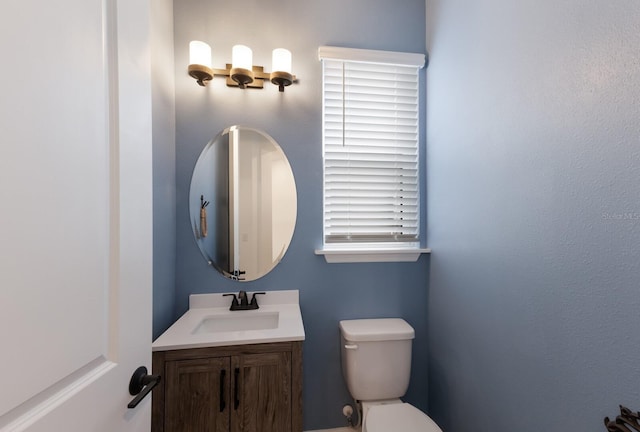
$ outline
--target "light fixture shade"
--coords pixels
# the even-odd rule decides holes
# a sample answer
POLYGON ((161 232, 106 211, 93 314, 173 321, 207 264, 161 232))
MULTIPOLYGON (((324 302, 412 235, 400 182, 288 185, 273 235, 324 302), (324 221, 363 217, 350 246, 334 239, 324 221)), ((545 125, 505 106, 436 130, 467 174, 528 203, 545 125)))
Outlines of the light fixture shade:
POLYGON ((194 41, 189 42, 190 64, 194 64, 206 66, 210 68, 212 67, 212 60, 211 47, 207 44, 201 41, 194 41))
POLYGON ((290 74, 292 73, 292 56, 290 51, 286 49, 281 48, 273 49, 272 56, 272 70, 275 72, 286 72, 290 74))
POLYGON ((285 87, 291 85, 293 81, 293 76, 291 72, 291 51, 281 48, 273 49, 272 58, 272 71, 270 75, 270 79, 272 83, 278 86, 280 92, 283 92, 285 87))
POLYGON ((248 47, 244 45, 235 45, 232 49, 232 68, 246 69, 250 71, 252 70, 252 50, 248 47))
POLYGON ((206 86, 209 81, 213 78, 212 61, 211 49, 209 45, 201 41, 191 41, 189 45, 189 57, 190 57, 188 69, 189 75, 195 79, 200 86, 206 86))

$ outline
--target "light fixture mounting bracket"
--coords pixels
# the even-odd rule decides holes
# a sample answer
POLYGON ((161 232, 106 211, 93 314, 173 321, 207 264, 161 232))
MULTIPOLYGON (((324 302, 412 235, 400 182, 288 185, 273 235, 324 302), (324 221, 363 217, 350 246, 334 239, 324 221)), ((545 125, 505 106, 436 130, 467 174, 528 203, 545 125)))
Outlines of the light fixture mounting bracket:
MULTIPOLYGON (((253 81, 245 84, 245 88, 257 88, 261 89, 264 88, 264 75, 265 75, 263 66, 252 66, 253 77, 253 81)), ((232 64, 226 64, 226 73, 224 74, 227 78, 226 81, 226 85, 230 87, 240 87, 239 83, 238 83, 231 78, 232 72, 232 64)))

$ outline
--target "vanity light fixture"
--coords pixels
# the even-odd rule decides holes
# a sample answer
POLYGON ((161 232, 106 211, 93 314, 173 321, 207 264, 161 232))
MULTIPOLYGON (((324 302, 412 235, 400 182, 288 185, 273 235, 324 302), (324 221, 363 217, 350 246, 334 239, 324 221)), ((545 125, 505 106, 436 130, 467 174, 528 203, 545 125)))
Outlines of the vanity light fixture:
POLYGON ((200 86, 205 86, 216 76, 227 76, 227 86, 235 86, 243 89, 247 87, 254 88, 263 88, 264 80, 270 80, 273 84, 278 86, 280 92, 284 92, 284 88, 297 81, 291 70, 292 59, 291 52, 282 48, 273 49, 272 62, 273 73, 265 72, 263 66, 253 66, 252 53, 250 48, 244 45, 235 45, 232 49, 232 64, 227 64, 225 69, 212 69, 212 60, 211 47, 206 43, 199 41, 191 41, 189 45, 190 61, 188 68, 189 75, 195 79, 200 86))

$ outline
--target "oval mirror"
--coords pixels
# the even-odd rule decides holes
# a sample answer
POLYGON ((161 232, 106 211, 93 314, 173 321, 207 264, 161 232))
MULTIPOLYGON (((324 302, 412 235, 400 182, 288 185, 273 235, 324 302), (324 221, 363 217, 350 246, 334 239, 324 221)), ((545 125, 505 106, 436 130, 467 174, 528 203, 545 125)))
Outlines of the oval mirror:
POLYGON ((204 258, 223 275, 231 279, 243 281, 255 280, 269 273, 280 261, 288 248, 294 231, 297 213, 297 196, 293 174, 289 163, 283 151, 273 138, 259 130, 241 126, 233 126, 226 129, 205 146, 195 166, 191 181, 189 197, 190 217, 196 242, 204 258))

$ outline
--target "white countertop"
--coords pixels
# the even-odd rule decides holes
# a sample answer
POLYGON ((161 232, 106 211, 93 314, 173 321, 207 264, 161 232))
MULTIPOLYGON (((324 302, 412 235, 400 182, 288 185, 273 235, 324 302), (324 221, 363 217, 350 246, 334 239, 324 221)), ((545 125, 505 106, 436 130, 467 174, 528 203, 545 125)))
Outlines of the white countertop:
MULTIPOLYGON (((288 291, 267 291, 265 295, 257 296, 259 309, 247 311, 229 311, 232 297, 225 297, 221 294, 205 294, 191 295, 189 301, 190 309, 168 329, 152 343, 152 351, 161 351, 194 348, 292 341, 300 341, 306 339, 299 304, 299 293, 296 289, 288 291), (259 314, 264 315, 278 313, 278 320, 276 328, 234 331, 197 331, 202 322, 220 317, 249 317, 259 314)), ((247 296, 250 300, 253 292, 247 292, 247 296)))

